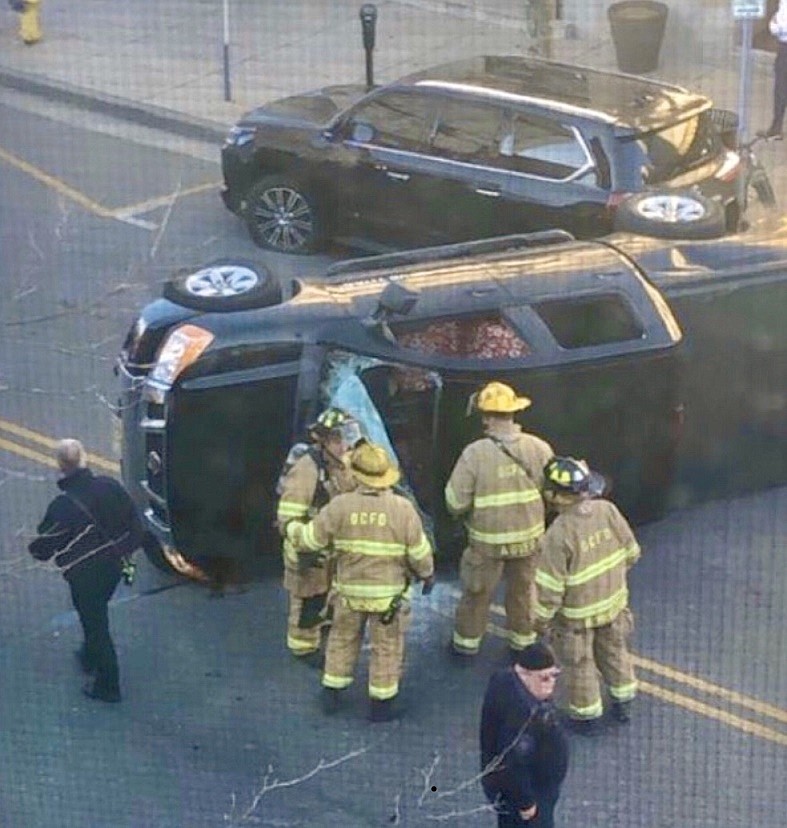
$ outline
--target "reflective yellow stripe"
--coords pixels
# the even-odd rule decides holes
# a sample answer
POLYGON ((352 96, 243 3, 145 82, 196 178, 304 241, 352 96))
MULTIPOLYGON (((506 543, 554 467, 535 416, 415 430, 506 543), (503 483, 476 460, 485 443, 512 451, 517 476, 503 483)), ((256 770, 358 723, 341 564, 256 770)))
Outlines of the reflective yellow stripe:
POLYGON ((373 556, 404 557, 406 549, 405 544, 395 543, 390 543, 375 541, 346 539, 336 538, 334 545, 337 550, 358 554, 373 556))
POLYGON ((579 707, 569 704, 569 712, 572 714, 572 718, 585 719, 594 719, 600 717, 603 712, 603 706, 600 698, 590 705, 583 707, 579 707))
POLYGON ((496 533, 488 532, 483 532, 468 526, 468 537, 472 540, 493 545, 503 545, 516 543, 520 543, 539 538, 544 532, 544 524, 543 521, 530 529, 496 533))
POLYGON ((541 496, 537 489, 530 489, 526 490, 512 491, 478 497, 474 498, 473 505, 474 509, 481 509, 493 507, 500 507, 518 504, 525 504, 539 500, 541 496))
POLYGON ((455 631, 453 633, 453 645, 458 649, 474 653, 479 650, 481 642, 481 637, 473 638, 465 638, 461 636, 455 631))
POLYGON ((557 608, 547 608, 542 604, 536 601, 534 608, 535 613, 538 618, 545 620, 551 620, 554 616, 557 608))
POLYGON ((298 639, 288 634, 287 637, 287 647, 294 653, 300 655, 304 655, 318 650, 319 637, 315 637, 316 640, 306 641, 308 640, 298 639))
POLYGON ((637 681, 621 685, 610 685, 608 689, 611 697, 617 701, 623 702, 630 701, 636 696, 637 688, 637 681))
POLYGON ((334 689, 343 689, 349 686, 353 683, 353 677, 340 676, 324 673, 322 679, 322 686, 334 689))
POLYGON ((512 649, 520 650, 536 642, 537 635, 533 632, 526 634, 520 633, 510 630, 508 634, 510 645, 512 649))
POLYGON ((336 589, 343 595, 349 597, 390 598, 402 593, 405 585, 402 583, 396 585, 390 584, 343 584, 336 581, 336 589))
POLYGON ((302 518, 308 513, 309 505, 294 501, 281 500, 278 505, 277 512, 280 519, 285 518, 289 519, 294 518, 302 518))
POLYGON ((446 502, 449 508, 455 511, 460 511, 466 508, 465 504, 459 501, 458 497, 450 483, 445 488, 445 496, 446 502))
POLYGON ((548 590, 562 595, 565 591, 565 585, 559 580, 543 570, 537 569, 535 577, 536 584, 548 590))
POLYGON ((585 620, 597 616, 603 616, 612 614, 614 610, 620 611, 626 606, 628 595, 628 591, 625 586, 612 595, 598 602, 581 607, 562 607, 561 614, 568 619, 575 620, 585 620))
POLYGON ((606 557, 567 577, 566 584, 570 586, 575 586, 584 584, 624 563, 626 559, 626 549, 620 548, 606 557))
POLYGON ((414 560, 419 560, 429 555, 431 551, 431 547, 426 537, 422 534, 419 543, 414 547, 409 550, 409 557, 414 560))
POLYGON ((316 540, 313 521, 307 524, 306 524, 301 533, 300 541, 300 545, 308 551, 318 551, 323 547, 316 540))
POLYGON ((399 685, 397 681, 396 683, 386 686, 376 686, 370 683, 368 686, 368 693, 370 698, 383 701, 393 698, 398 694, 399 685))
POLYGON ((639 544, 635 543, 625 548, 626 558, 627 560, 634 559, 638 558, 641 552, 639 544))

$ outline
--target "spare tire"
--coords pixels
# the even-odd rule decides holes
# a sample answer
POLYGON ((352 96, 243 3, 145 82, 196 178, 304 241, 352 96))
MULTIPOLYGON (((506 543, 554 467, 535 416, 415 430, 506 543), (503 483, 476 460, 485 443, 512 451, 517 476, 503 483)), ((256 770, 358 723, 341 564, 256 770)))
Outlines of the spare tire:
POLYGON ((614 222, 614 230, 660 238, 690 240, 719 238, 724 235, 726 228, 724 208, 719 203, 697 193, 688 191, 649 191, 632 195, 617 206, 614 222))
POLYGON ((224 258, 215 260, 199 270, 180 273, 164 284, 163 297, 184 307, 211 312, 233 311, 271 306, 281 302, 282 296, 281 286, 265 267, 244 260, 224 258))

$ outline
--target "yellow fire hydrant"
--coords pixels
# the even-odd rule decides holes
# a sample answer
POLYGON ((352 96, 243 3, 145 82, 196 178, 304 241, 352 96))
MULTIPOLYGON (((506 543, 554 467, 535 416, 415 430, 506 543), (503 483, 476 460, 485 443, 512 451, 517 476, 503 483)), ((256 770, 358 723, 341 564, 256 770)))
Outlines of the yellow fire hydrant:
POLYGON ((25 44, 31 45, 40 41, 42 37, 42 33, 40 25, 40 4, 41 0, 24 0, 19 4, 20 18, 20 24, 19 33, 21 38, 25 44))

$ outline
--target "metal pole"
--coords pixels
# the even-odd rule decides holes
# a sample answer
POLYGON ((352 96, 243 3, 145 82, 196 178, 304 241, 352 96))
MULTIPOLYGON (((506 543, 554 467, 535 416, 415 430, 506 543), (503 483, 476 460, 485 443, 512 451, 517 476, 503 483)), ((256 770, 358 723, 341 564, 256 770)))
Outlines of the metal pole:
MULTIPOLYGON (((738 117, 737 146, 741 147, 746 143, 748 135, 749 104, 751 93, 751 57, 753 33, 752 18, 743 18, 741 22, 741 61, 738 100, 738 117)), ((737 183, 737 196, 739 205, 745 204, 746 198, 745 188, 747 184, 746 170, 743 174, 738 176, 737 183)))
POLYGON ((223 0, 223 64, 224 86, 224 100, 228 102, 231 101, 231 88, 230 73, 229 50, 229 0, 223 0))

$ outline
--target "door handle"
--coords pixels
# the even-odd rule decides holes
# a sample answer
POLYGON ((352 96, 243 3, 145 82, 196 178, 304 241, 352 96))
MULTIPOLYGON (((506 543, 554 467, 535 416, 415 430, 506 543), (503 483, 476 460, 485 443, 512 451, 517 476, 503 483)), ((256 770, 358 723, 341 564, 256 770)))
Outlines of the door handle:
POLYGON ((410 180, 410 175, 408 174, 390 171, 386 171, 386 175, 391 179, 404 182, 410 180))
POLYGON ((476 188, 475 191, 478 194, 485 196, 497 198, 501 196, 501 191, 497 190, 493 190, 481 188, 476 188))

